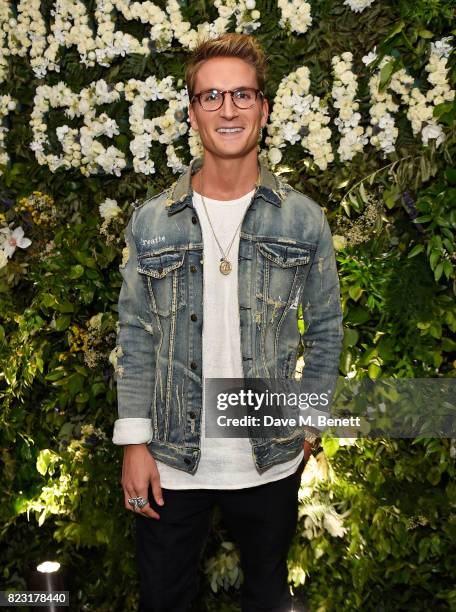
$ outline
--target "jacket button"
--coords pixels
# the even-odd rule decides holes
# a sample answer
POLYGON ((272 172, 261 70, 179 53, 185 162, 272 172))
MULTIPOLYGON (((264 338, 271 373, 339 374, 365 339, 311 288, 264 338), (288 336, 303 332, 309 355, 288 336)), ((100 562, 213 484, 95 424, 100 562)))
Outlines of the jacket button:
POLYGON ((197 370, 197 363, 193 361, 192 361, 190 365, 191 369, 195 370, 196 368, 197 370))
POLYGON ((189 413, 189 417, 192 419, 196 418, 195 417, 195 412, 192 411, 189 413))
POLYGON ((196 216, 192 216, 192 218, 191 219, 193 224, 196 224, 197 223, 197 219, 196 216))
POLYGON ((191 460, 188 458, 184 458, 184 463, 188 465, 191 464, 191 460))
POLYGON ((197 269, 195 265, 192 264, 190 267, 190 271, 193 273, 196 272, 197 269))
POLYGON ((192 313, 190 318, 191 318, 192 321, 196 321, 197 319, 197 315, 194 313, 192 313))

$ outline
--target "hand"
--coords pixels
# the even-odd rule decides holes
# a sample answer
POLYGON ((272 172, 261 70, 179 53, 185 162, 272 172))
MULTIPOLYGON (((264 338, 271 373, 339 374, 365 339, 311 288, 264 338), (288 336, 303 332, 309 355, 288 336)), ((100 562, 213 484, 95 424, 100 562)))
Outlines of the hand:
POLYGON ((159 519, 160 517, 158 513, 151 508, 149 501, 143 508, 133 507, 127 502, 129 498, 141 496, 148 501, 148 487, 150 482, 155 501, 159 505, 164 505, 163 497, 160 482, 160 477, 157 465, 146 444, 143 444, 130 444, 125 446, 124 451, 122 475, 121 483, 124 491, 124 500, 125 508, 136 513, 141 513, 150 518, 159 519))

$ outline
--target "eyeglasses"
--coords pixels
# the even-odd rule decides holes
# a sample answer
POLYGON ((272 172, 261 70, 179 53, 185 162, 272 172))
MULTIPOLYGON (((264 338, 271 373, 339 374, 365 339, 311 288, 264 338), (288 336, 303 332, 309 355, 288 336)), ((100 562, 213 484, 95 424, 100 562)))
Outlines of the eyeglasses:
POLYGON ((202 108, 207 111, 216 111, 223 105, 225 93, 230 93, 232 100, 236 107, 243 109, 247 109, 253 106, 256 102, 258 95, 260 95, 263 99, 264 95, 261 90, 253 88, 239 88, 233 91, 230 90, 222 91, 215 89, 206 90, 194 95, 192 98, 191 103, 197 98, 202 108))

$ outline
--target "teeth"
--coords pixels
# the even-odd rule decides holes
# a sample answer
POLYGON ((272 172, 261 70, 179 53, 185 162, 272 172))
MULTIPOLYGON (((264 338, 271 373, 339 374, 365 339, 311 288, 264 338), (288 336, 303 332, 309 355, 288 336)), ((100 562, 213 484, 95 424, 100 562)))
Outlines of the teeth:
POLYGON ((240 131, 244 128, 232 128, 228 129, 224 128, 219 128, 221 129, 217 129, 217 131, 222 133, 224 132, 228 133, 240 131))

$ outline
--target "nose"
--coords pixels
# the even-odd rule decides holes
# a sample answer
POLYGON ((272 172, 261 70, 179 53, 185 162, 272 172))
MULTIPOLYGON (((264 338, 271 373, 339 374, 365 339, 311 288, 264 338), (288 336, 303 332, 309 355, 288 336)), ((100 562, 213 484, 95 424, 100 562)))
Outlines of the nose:
POLYGON ((227 117, 231 117, 237 114, 237 108, 233 101, 230 93, 226 92, 224 95, 223 103, 220 109, 222 116, 227 117))

